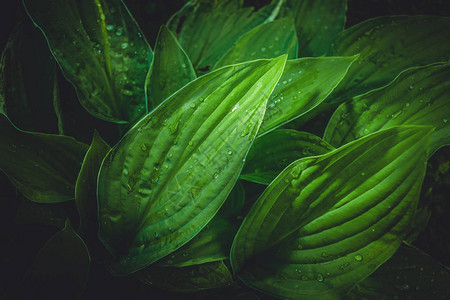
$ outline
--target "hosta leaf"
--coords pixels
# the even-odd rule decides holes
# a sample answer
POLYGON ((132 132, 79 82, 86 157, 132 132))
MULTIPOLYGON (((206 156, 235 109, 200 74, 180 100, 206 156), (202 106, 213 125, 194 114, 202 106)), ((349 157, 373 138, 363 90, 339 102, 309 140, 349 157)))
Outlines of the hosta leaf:
POLYGON ((229 258, 229 251, 234 237, 237 230, 237 226, 233 225, 226 219, 218 214, 195 237, 186 244, 168 256, 157 262, 158 265, 163 266, 172 266, 181 267, 206 263, 217 261, 221 261, 229 258))
POLYGON ((75 198, 74 191, 76 179, 88 146, 68 136, 56 135, 21 131, 13 126, 4 114, 0 114, 0 169, 7 174, 8 177, 24 196, 33 201, 46 203, 67 201, 75 198))
POLYGON ((106 120, 120 123, 134 121, 145 112, 145 105, 144 88, 146 75, 150 67, 152 52, 136 23, 121 0, 113 0, 109 1, 101 0, 90 1, 86 0, 78 1, 72 0, 64 1, 42 0, 23 0, 27 10, 32 19, 45 35, 51 50, 66 77, 75 87, 79 100, 86 110, 95 116, 106 120))
POLYGON ((86 286, 89 274, 91 259, 87 248, 83 241, 77 234, 67 220, 64 229, 58 232, 49 239, 38 253, 30 269, 25 276, 25 283, 22 289, 25 289, 31 298, 35 298, 38 294, 41 299, 80 299, 86 286))
POLYGON ((87 234, 89 229, 97 235, 98 227, 97 197, 96 196, 98 172, 103 159, 111 147, 102 139, 97 131, 95 130, 91 144, 85 155, 81 169, 78 175, 75 187, 75 201, 80 218, 79 231, 83 236, 87 234))
POLYGON ((418 249, 410 246, 403 245, 392 257, 375 272, 356 286, 349 295, 348 299, 424 299, 428 298, 433 299, 448 299, 450 296, 450 290, 447 283, 450 282, 450 274, 449 269, 418 249))
POLYGON ((237 180, 245 157, 254 139, 263 117, 267 100, 283 71, 286 55, 272 60, 260 60, 227 67, 199 78, 178 91, 135 125, 117 145, 107 155, 99 173, 98 194, 100 225, 99 236, 114 257, 110 270, 117 274, 127 274, 138 270, 173 252, 194 237, 213 217, 225 200, 237 180))
POLYGON ((249 152, 243 169, 240 178, 262 184, 268 184, 286 167, 294 161, 304 157, 319 155, 327 153, 334 149, 333 147, 315 135, 305 132, 301 132, 290 129, 277 129, 255 140, 249 152))
POLYGON ((350 66, 357 59, 357 55, 352 57, 332 57, 310 58, 304 58, 288 61, 282 76, 274 91, 269 99, 265 116, 258 135, 261 135, 272 130, 306 113, 316 107, 326 98, 345 76, 350 66))
POLYGON ((335 111, 328 124, 323 138, 335 146, 339 146, 373 132, 398 125, 429 125, 435 127, 435 131, 432 135, 429 151, 430 155, 442 146, 450 144, 450 63, 444 63, 409 69, 403 72, 392 82, 386 86, 357 97, 351 101, 344 103, 335 111))
POLYGON ((271 15, 275 7, 273 4, 264 7, 257 12, 253 12, 253 8, 249 7, 243 8, 241 0, 233 0, 231 1, 190 1, 178 12, 169 20, 168 25, 169 29, 176 33, 180 44, 187 53, 196 71, 201 72, 207 72, 224 55, 243 34, 266 21, 271 15))
POLYGON ((185 267, 166 267, 150 266, 136 273, 136 277, 143 282, 157 287, 169 291, 187 293, 216 288, 231 286, 232 280, 231 275, 227 267, 220 261, 185 267))
POLYGON ((165 99, 188 83, 196 78, 195 70, 186 54, 179 44, 175 37, 166 26, 162 26, 158 35, 152 65, 146 81, 146 92, 148 104, 149 107, 153 108, 160 104, 165 99))
POLYGON ((214 70, 224 66, 256 59, 272 58, 284 54, 288 54, 288 58, 293 59, 297 57, 298 45, 295 33, 295 28, 292 20, 288 18, 284 18, 271 22, 263 24, 253 29, 244 35, 236 42, 234 46, 227 51, 214 67, 214 70))
POLYGON ((252 208, 239 230, 232 245, 231 258, 233 269, 246 284, 281 297, 291 298, 336 296, 369 275, 395 252, 408 232, 415 212, 425 171, 426 153, 432 127, 418 126, 405 126, 392 128, 372 134, 321 156, 300 159, 287 167, 268 187, 252 208))
POLYGON ((450 57, 450 18, 431 16, 390 16, 371 19, 350 28, 341 33, 334 41, 327 55, 334 56, 347 56, 360 53, 358 61, 351 66, 346 77, 329 97, 329 101, 340 101, 347 100, 354 96, 362 94, 376 88, 381 87, 393 80, 400 72, 410 67, 423 66, 431 63, 448 61, 450 57))
POLYGON ((296 30, 299 43, 299 56, 305 57, 308 56, 320 56, 326 53, 334 37, 344 29, 346 18, 347 0, 287 0, 280 12, 280 16, 287 16, 292 17, 295 21, 296 30))
POLYGON ((220 209, 219 214, 227 218, 232 219, 238 217, 245 204, 245 190, 241 182, 242 181, 237 181, 235 185, 224 203, 220 209))

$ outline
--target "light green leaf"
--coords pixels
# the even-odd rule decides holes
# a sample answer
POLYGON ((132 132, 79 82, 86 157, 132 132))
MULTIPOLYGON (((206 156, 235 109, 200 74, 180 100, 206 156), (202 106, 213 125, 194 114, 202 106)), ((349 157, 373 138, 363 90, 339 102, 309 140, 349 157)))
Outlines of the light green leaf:
POLYGON ((122 275, 136 271, 168 255, 192 239, 213 217, 226 199, 238 177, 245 157, 255 137, 263 117, 267 100, 285 67, 286 55, 270 60, 260 60, 227 67, 201 77, 182 88, 136 124, 116 146, 107 155, 99 172, 98 195, 100 225, 99 236, 114 258, 110 266, 111 272, 122 275))
POLYGON ((287 167, 268 187, 252 208, 239 230, 232 245, 231 258, 233 269, 246 284, 278 296, 295 299, 317 297, 335 297, 372 273, 394 253, 408 233, 416 210, 421 185, 425 172, 426 152, 432 128, 423 126, 405 126, 392 128, 372 134, 321 156, 300 159, 287 167))
POLYGON ((326 53, 334 37, 344 29, 346 18, 347 0, 287 0, 280 12, 280 16, 288 17, 292 17, 295 21, 296 30, 299 43, 299 56, 303 57, 310 56, 320 56, 326 53))
POLYGON ((304 58, 288 61, 282 76, 274 91, 269 99, 264 119, 259 132, 260 136, 305 114, 319 105, 333 90, 345 76, 349 68, 357 58, 357 56, 352 57, 332 57, 310 58, 304 58))
POLYGON ((304 157, 320 155, 329 152, 335 148, 313 134, 289 129, 277 129, 255 140, 249 152, 243 169, 240 178, 262 184, 268 184, 286 167, 294 161, 304 157))
POLYGON ((60 202, 74 199, 74 191, 76 179, 82 163, 84 155, 88 149, 87 145, 67 136, 38 133, 21 131, 13 126, 4 114, 0 114, 0 168, 9 178, 24 196, 33 201, 45 203, 60 202))
POLYGON ((224 66, 256 59, 272 58, 284 54, 288 54, 288 59, 293 59, 297 57, 298 47, 297 39, 295 33, 295 27, 292 20, 288 18, 284 18, 271 22, 263 24, 253 29, 244 35, 236 42, 234 46, 227 51, 214 67, 214 70, 224 66))
POLYGON ((334 146, 339 146, 373 132, 398 125, 425 125, 434 126, 435 130, 432 136, 429 151, 429 156, 442 146, 450 144, 450 62, 422 67, 412 68, 401 73, 395 80, 385 87, 371 91, 341 105, 332 116, 325 131, 324 139, 334 146))
POLYGON ((152 52, 136 23, 121 0, 97 0, 93 1, 85 0, 78 1, 74 0, 61 1, 45 0, 24 0, 25 7, 32 20, 44 33, 53 54, 64 73, 65 77, 74 85, 80 102, 88 112, 99 118, 117 123, 133 122, 145 113, 145 101, 144 92, 145 78, 150 66, 152 58, 152 52))
POLYGON ((410 67, 421 66, 437 62, 447 62, 450 58, 450 18, 433 16, 388 16, 368 20, 349 28, 340 34, 334 41, 328 53, 331 56, 348 56, 360 53, 358 61, 352 65, 344 79, 329 97, 330 101, 339 102, 347 100, 353 97, 367 92, 373 89, 382 87, 391 81, 402 71, 410 67))
POLYGON ((217 62, 233 45, 242 35, 266 21, 274 13, 275 4, 268 5, 253 13, 253 7, 242 8, 243 2, 240 0, 232 0, 230 1, 188 1, 185 6, 170 19, 168 23, 168 28, 177 35, 179 42, 190 58, 195 69, 198 73, 208 72, 217 62))
POLYGON ((166 267, 150 266, 136 273, 135 276, 141 281, 147 284, 166 290, 173 292, 188 293, 217 288, 226 287, 232 284, 232 277, 227 267, 220 261, 185 267, 166 267))
POLYGON ((174 36, 166 26, 162 26, 158 35, 152 65, 147 77, 146 84, 146 94, 149 108, 154 108, 171 95, 188 83, 196 78, 195 70, 186 54, 174 36))

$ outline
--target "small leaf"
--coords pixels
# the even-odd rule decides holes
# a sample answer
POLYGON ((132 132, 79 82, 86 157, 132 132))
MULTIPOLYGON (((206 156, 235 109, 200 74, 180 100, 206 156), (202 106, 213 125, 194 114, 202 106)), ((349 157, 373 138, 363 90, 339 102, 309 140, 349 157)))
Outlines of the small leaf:
POLYGON ((253 29, 241 37, 235 44, 217 63, 214 67, 214 70, 224 66, 257 59, 272 58, 284 54, 288 54, 288 59, 293 59, 297 57, 298 45, 295 31, 295 27, 292 20, 288 18, 278 20, 263 24, 253 29))
POLYGON ((280 16, 288 17, 292 17, 295 21, 296 30, 299 43, 299 56, 305 57, 310 56, 320 56, 326 53, 334 37, 344 29, 346 18, 347 4, 347 0, 287 0, 280 12, 280 16))
POLYGON ((188 293, 229 286, 232 282, 232 277, 227 267, 220 261, 185 267, 166 267, 150 266, 136 273, 135 276, 141 281, 147 284, 156 286, 156 287, 173 292, 188 293))
POLYGON ((88 149, 87 145, 67 136, 38 133, 21 131, 13 126, 4 114, 0 114, 0 169, 5 172, 11 181, 19 190, 24 196, 33 201, 45 203, 60 202, 74 199, 74 191, 76 179, 81 166, 84 155, 88 149))
POLYGON ((373 132, 399 125, 425 125, 434 126, 435 130, 432 136, 429 151, 429 156, 442 146, 450 144, 450 62, 422 67, 412 68, 401 73, 395 80, 385 87, 371 91, 341 105, 332 116, 325 131, 324 138, 335 146, 339 146, 373 132))
POLYGON ((335 57, 305 58, 288 61, 282 76, 270 97, 268 103, 265 116, 259 132, 260 136, 305 114, 315 108, 326 98, 345 76, 350 66, 357 59, 357 55, 352 57, 335 57))
POLYGON ((112 273, 123 275, 136 271, 168 255, 192 239, 213 217, 226 199, 238 178, 245 157, 255 137, 263 117, 268 97, 279 79, 285 64, 286 56, 270 60, 260 60, 227 67, 198 78, 177 92, 137 123, 107 155, 100 170, 98 185, 98 197, 100 225, 99 236, 114 258, 109 267, 112 273))
POLYGON ((268 184, 286 167, 294 161, 304 157, 320 155, 329 152, 335 148, 333 147, 315 135, 290 129, 277 129, 257 139, 251 147, 241 174, 240 178, 262 184, 268 184))
POLYGON ((352 65, 344 79, 329 97, 329 101, 338 102, 347 100, 353 97, 367 92, 373 89, 382 87, 391 81, 402 71, 410 67, 421 66, 437 62, 447 62, 450 58, 450 18, 433 16, 387 16, 368 20, 347 29, 336 38, 331 47, 328 56, 348 56, 360 53, 358 61, 352 65))
POLYGON ((189 1, 181 10, 171 17, 168 23, 168 28, 177 34, 178 39, 181 45, 188 55, 196 71, 201 73, 209 71, 217 62, 233 45, 242 35, 266 21, 273 13, 275 6, 272 4, 266 6, 254 13, 252 7, 242 7, 242 1, 236 0, 230 1, 189 1))
POLYGON ((300 159, 287 167, 268 187, 252 208, 239 229, 232 246, 231 261, 233 269, 244 282, 253 287, 284 298, 298 298, 336 297, 367 276, 394 254, 409 231, 416 210, 421 185, 425 172, 426 152, 432 128, 423 126, 405 126, 392 128, 372 134, 321 156, 300 159))
POLYGON ((91 260, 86 246, 83 241, 76 233, 67 219, 65 228, 54 235, 47 241, 37 255, 30 269, 25 276, 23 289, 30 297, 35 298, 38 294, 41 299, 80 299, 86 286, 89 274, 91 260))
POLYGON ((162 26, 158 35, 152 65, 147 77, 146 84, 146 92, 148 104, 149 107, 154 108, 171 95, 188 83, 196 78, 195 70, 186 54, 174 36, 166 26, 162 26))
POLYGON ((99 118, 117 123, 132 122, 145 113, 144 90, 145 80, 152 58, 152 52, 136 23, 121 0, 113 0, 109 1, 101 0, 90 1, 86 0, 79 1, 71 0, 64 1, 42 0, 24 0, 25 8, 35 24, 42 30, 46 37, 53 55, 63 71, 66 78, 74 85, 80 102, 88 112, 99 118))

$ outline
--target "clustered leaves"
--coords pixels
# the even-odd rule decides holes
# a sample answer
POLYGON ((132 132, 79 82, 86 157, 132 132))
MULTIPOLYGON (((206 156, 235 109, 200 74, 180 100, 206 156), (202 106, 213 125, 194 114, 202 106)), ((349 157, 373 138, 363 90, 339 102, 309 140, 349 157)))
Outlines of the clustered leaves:
POLYGON ((420 192, 429 156, 450 142, 450 18, 429 16, 394 16, 374 18, 345 29, 347 1, 274 1, 256 11, 239 1, 189 1, 161 27, 153 51, 122 0, 75 1, 23 0, 27 15, 44 35, 49 47, 41 42, 46 79, 35 100, 30 92, 33 80, 42 80, 34 68, 28 69, 20 25, 12 35, 1 58, 0 97, 0 167, 21 194, 37 203, 73 202, 79 215, 46 242, 24 279, 39 290, 53 290, 49 280, 62 273, 67 277, 74 295, 81 299, 88 277, 92 259, 116 276, 134 276, 141 282, 167 290, 185 293, 235 286, 236 299, 254 295, 242 285, 276 297, 292 299, 338 299, 381 298, 423 295, 421 278, 438 277, 432 290, 439 299, 450 296, 444 284, 450 277, 448 269, 409 245, 425 226, 417 222, 429 219, 421 206, 420 192), (80 103, 87 112, 111 126, 93 131, 91 146, 65 134, 73 125, 66 120, 59 88, 62 74, 73 87, 80 103), (308 127, 298 125, 324 112, 332 115, 327 124, 315 123, 324 133, 322 138, 308 131, 308 127), (415 295, 406 281, 400 284, 385 278, 400 272, 412 264, 420 271, 404 275, 417 286, 415 295), (43 130, 39 108, 53 117, 53 125, 43 130))

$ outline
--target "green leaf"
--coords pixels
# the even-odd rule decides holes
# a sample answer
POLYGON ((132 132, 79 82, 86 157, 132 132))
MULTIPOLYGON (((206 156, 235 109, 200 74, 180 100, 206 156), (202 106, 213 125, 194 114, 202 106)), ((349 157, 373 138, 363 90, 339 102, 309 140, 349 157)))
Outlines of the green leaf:
POLYGON ((295 31, 295 27, 292 20, 288 18, 284 18, 271 22, 263 24, 253 29, 244 35, 236 42, 234 46, 227 51, 214 67, 214 70, 224 66, 243 62, 256 59, 272 58, 284 54, 288 54, 288 59, 293 59, 297 57, 298 45, 295 31))
POLYGON ((357 55, 352 57, 332 57, 310 58, 304 58, 288 61, 282 76, 274 91, 269 99, 265 116, 258 135, 262 135, 305 114, 319 105, 343 79, 352 63, 357 59, 357 55))
POLYGON ((421 185, 425 172, 426 152, 432 128, 423 126, 405 126, 392 128, 372 134, 321 156, 300 159, 287 167, 268 187, 252 208, 240 228, 232 245, 231 258, 233 269, 244 282, 253 287, 281 297, 291 298, 336 296, 372 273, 394 253, 408 233, 416 210, 421 185))
POLYGON ((351 66, 346 77, 329 97, 329 101, 340 102, 374 89, 382 87, 391 81, 402 71, 410 67, 421 66, 437 62, 447 62, 450 58, 450 18, 433 16, 387 16, 368 20, 349 28, 340 34, 334 41, 328 53, 331 56, 348 56, 360 53, 358 61, 351 66))
POLYGON ((106 156, 99 173, 98 196, 100 225, 99 236, 113 257, 110 267, 111 272, 122 275, 136 271, 170 254, 194 237, 213 217, 225 200, 238 178, 245 157, 255 137, 263 117, 267 99, 280 77, 286 61, 286 55, 272 60, 260 60, 228 67, 198 78, 174 94, 136 124, 116 146, 106 156))
POLYGON ((434 126, 435 130, 432 136, 429 151, 429 156, 442 146, 450 144, 450 62, 422 67, 412 68, 401 73, 395 80, 385 87, 368 92, 340 105, 331 118, 325 131, 324 139, 334 146, 339 146, 373 132, 398 125, 425 125, 434 126))
POLYGON ((89 274, 91 259, 87 248, 83 241, 74 230, 67 219, 64 229, 58 232, 49 239, 38 253, 30 269, 25 275, 23 288, 33 299, 37 295, 42 299, 80 299, 86 286, 89 274))
POLYGON ((136 273, 135 276, 143 282, 168 291, 186 293, 196 292, 204 290, 230 286, 233 280, 227 267, 220 261, 199 265, 184 267, 166 267, 150 266, 136 273))
POLYGON ((238 180, 228 196, 226 200, 220 209, 219 212, 220 215, 230 219, 233 219, 239 216, 246 202, 245 197, 245 191, 243 186, 240 180, 238 180))
POLYGON ((82 166, 77 178, 75 188, 75 201, 80 218, 79 231, 82 236, 88 235, 88 230, 94 232, 96 237, 98 231, 97 206, 97 198, 96 194, 97 188, 97 179, 100 166, 110 147, 100 136, 98 132, 94 131, 92 142, 88 150, 87 151, 83 161, 82 166))
POLYGON ((157 262, 157 265, 164 266, 172 266, 181 267, 202 264, 217 261, 221 261, 225 259, 229 259, 229 253, 233 239, 237 231, 237 226, 233 225, 226 219, 218 214, 202 229, 203 230, 186 244, 168 256, 157 262))
POLYGON ((0 168, 9 178, 24 196, 33 201, 45 203, 60 202, 74 199, 74 191, 76 179, 81 166, 81 163, 88 147, 87 145, 67 136, 38 133, 21 131, 13 126, 4 114, 0 114, 0 168))
POLYGON ((350 292, 348 299, 442 299, 448 299, 450 296, 450 290, 448 286, 450 279, 449 269, 438 262, 430 256, 416 248, 410 246, 402 245, 396 253, 372 275, 361 282, 350 292))
POLYGON ((148 107, 154 108, 171 95, 188 83, 196 78, 195 71, 188 57, 174 36, 166 26, 162 26, 159 32, 156 44, 152 65, 147 77, 146 84, 146 91, 148 107))
POLYGON ((194 67, 197 72, 208 72, 217 62, 233 45, 242 35, 266 21, 272 14, 275 6, 271 4, 264 7, 255 13, 252 7, 243 8, 241 0, 233 0, 231 1, 189 1, 181 10, 171 17, 168 23, 168 28, 177 34, 179 42, 190 58, 194 67))
POLYGON ((326 53, 334 37, 344 29, 346 18, 347 0, 287 0, 280 12, 280 16, 291 17, 295 20, 295 24, 299 45, 299 56, 305 57, 308 56, 320 56, 326 53))
POLYGON ((73 0, 64 1, 42 0, 24 0, 25 7, 32 20, 44 33, 53 54, 64 73, 65 77, 74 85, 80 102, 88 112, 97 117, 106 120, 119 123, 132 122, 139 118, 145 111, 144 88, 146 75, 149 69, 152 58, 152 52, 136 23, 121 0, 97 0, 93 1, 83 0, 79 1, 73 0))
POLYGON ((320 155, 329 152, 335 148, 333 147, 315 135, 305 132, 301 132, 290 129, 277 129, 255 140, 246 159, 246 162, 242 171, 240 178, 254 182, 267 185, 285 168, 294 161, 304 157, 320 155))

